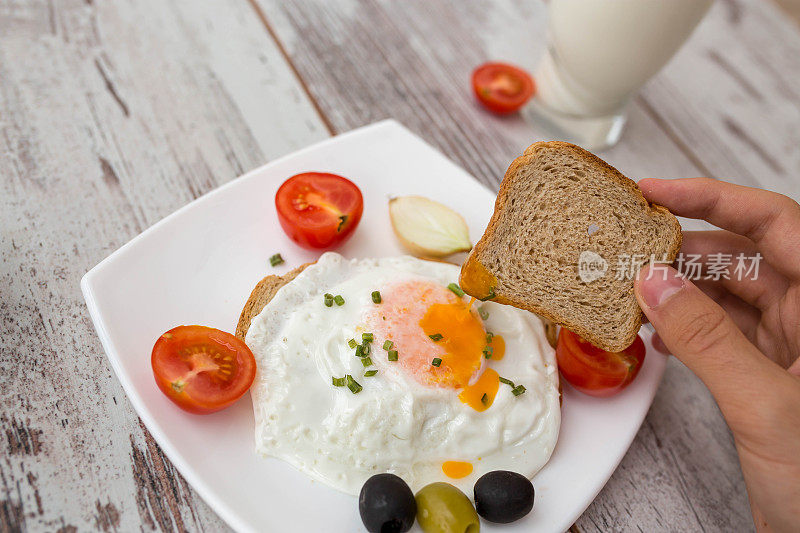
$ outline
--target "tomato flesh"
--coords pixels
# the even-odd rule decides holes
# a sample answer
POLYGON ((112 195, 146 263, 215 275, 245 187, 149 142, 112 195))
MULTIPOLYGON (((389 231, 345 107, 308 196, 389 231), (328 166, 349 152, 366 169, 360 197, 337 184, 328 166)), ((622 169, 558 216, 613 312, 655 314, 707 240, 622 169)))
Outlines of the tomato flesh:
POLYGON ((637 336, 633 343, 622 352, 608 352, 596 347, 571 331, 561 328, 556 349, 556 356, 561 374, 573 387, 582 392, 593 396, 608 397, 618 393, 631 383, 641 368, 645 355, 646 349, 641 337, 637 336))
POLYGON ((533 95, 535 91, 535 84, 531 76, 523 70, 517 67, 502 63, 487 63, 478 67, 472 74, 472 81, 473 89, 477 98, 485 107, 494 112, 501 114, 509 113, 519 110, 533 95))
POLYGON ((240 398, 250 387, 255 377, 256 365, 253 354, 244 342, 229 333, 216 329, 202 326, 192 325, 173 328, 159 337, 154 346, 151 358, 152 368, 157 385, 164 394, 183 410, 197 414, 208 414, 228 407, 240 398))
POLYGON ((344 177, 329 173, 307 172, 290 177, 278 190, 275 200, 279 221, 284 231, 295 242, 306 249, 328 249, 340 245, 350 237, 360 221, 363 210, 363 198, 360 190, 354 183, 344 177))

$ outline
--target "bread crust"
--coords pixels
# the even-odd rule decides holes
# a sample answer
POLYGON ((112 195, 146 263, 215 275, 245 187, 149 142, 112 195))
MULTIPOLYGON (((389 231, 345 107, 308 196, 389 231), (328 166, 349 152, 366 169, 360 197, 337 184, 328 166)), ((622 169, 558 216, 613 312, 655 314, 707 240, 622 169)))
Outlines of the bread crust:
POLYGON ((253 318, 259 314, 275 295, 279 289, 297 277, 305 268, 314 263, 306 263, 290 271, 282 276, 274 275, 267 276, 257 283, 252 291, 241 312, 235 332, 235 336, 243 341, 244 340, 253 318))
MULTIPOLYGON (((615 168, 593 154, 575 145, 560 141, 549 142, 537 142, 531 145, 511 163, 506 172, 498 193, 493 214, 482 237, 474 246, 462 267, 460 279, 460 285, 465 292, 478 298, 485 298, 486 294, 476 294, 481 288, 471 286, 470 278, 464 275, 465 272, 482 270, 489 271, 478 259, 485 251, 499 229, 500 215, 506 207, 510 190, 520 175, 520 168, 532 163, 536 159, 538 150, 555 148, 568 151, 586 163, 600 168, 611 176, 614 180, 647 205, 649 211, 666 214, 675 236, 675 243, 667 252, 667 260, 672 263, 680 249, 682 241, 681 225, 667 208, 647 201, 636 183, 622 174, 615 168)), ((583 324, 569 320, 555 312, 529 301, 519 301, 499 293, 491 301, 509 305, 535 313, 572 331, 603 350, 615 352, 625 349, 634 341, 642 323, 642 311, 622 335, 611 344, 598 337, 583 324)), ((633 296, 632 285, 629 294, 633 296)))

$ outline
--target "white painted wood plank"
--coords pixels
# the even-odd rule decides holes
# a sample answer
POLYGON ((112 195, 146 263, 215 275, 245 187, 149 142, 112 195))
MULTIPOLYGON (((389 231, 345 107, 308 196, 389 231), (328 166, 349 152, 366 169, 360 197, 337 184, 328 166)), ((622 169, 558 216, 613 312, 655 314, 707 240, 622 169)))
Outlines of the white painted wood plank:
POLYGON ((768 3, 756 0, 730 0, 714 4, 708 17, 699 27, 689 44, 661 75, 650 84, 642 96, 708 172, 712 176, 742 184, 774 190, 798 199, 800 195, 800 62, 800 33, 797 25, 768 3))
POLYGON ((78 285, 82 273, 146 227, 197 196, 270 159, 328 136, 328 132, 251 6, 246 1, 206 2, 153 0, 134 2, 6 2, 0 4, 0 286, 0 428, 0 531, 45 531, 222 530, 226 527, 177 474, 139 422, 108 365, 85 309, 78 285))
MULTIPOLYGON (((9 446, 0 460, 0 524, 21 524, 30 529, 223 529, 222 525, 177 475, 139 424, 105 362, 76 286, 79 275, 134 234, 194 197, 260 163, 327 135, 327 130, 253 11, 245 3, 171 2, 106 3, 44 0, 0 3, 0 179, 4 209, 0 216, 0 313, 3 318, 0 384, 0 418, 9 446)), ((466 87, 471 68, 487 59, 507 59, 532 69, 543 46, 544 8, 535 2, 463 0, 456 7, 445 1, 259 1, 263 11, 328 120, 340 132, 390 115, 403 121, 488 184, 496 186, 509 160, 544 133, 518 119, 492 117, 478 107, 466 87)), ((800 34, 771 7, 755 0, 720 0, 685 49, 635 102, 622 144, 603 155, 631 177, 708 174, 798 194, 797 112, 800 34)), ((679 364, 673 360, 645 425, 613 479, 577 525, 581 529, 743 530, 752 527, 730 436, 706 390, 679 364)))

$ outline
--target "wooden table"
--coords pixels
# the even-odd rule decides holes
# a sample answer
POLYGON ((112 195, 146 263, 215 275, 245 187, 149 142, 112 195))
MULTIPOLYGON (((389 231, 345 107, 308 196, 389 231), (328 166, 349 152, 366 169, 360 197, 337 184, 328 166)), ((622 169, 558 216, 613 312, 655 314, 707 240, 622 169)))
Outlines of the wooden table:
MULTIPOLYGON (((544 133, 517 117, 497 118, 477 107, 468 88, 470 70, 487 59, 504 59, 533 69, 543 48, 544 6, 533 0, 225 0, 137 0, 0 0, 0 198, 0 531, 224 530, 228 528, 174 470, 139 420, 111 370, 90 321, 78 285, 82 274, 133 236, 187 202, 257 166, 315 141, 387 117, 394 117, 433 144, 483 182, 495 188, 509 161, 544 133)), ((603 156, 631 177, 711 175, 800 197, 800 30, 770 3, 762 0, 719 0, 680 55, 634 100, 622 142, 603 156)), ((581 531, 635 530, 744 531, 753 527, 731 435, 703 384, 673 359, 643 427, 612 479, 574 527, 581 531)))

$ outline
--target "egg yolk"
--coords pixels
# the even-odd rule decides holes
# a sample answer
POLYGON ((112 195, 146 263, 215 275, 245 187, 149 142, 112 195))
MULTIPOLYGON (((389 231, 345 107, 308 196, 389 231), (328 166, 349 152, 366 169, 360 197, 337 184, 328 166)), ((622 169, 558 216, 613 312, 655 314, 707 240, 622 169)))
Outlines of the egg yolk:
POLYGON ((491 406, 499 388, 499 375, 493 368, 487 368, 475 383, 466 387, 459 395, 459 399, 477 411, 484 411, 491 406))
POLYGON ((441 337, 436 343, 443 348, 445 353, 441 356, 442 362, 439 367, 433 367, 432 371, 435 381, 456 388, 466 387, 471 378, 480 367, 486 340, 486 334, 482 324, 462 301, 452 303, 431 305, 419 323, 425 335, 432 339, 441 337))
POLYGON ((445 461, 442 465, 442 472, 448 477, 454 479, 459 479, 467 476, 473 472, 473 466, 470 462, 454 461, 445 461))
POLYGON ((498 335, 494 335, 491 340, 488 344, 492 349, 492 353, 491 360, 498 361, 503 359, 505 352, 505 343, 503 337, 498 335))
POLYGON ((492 347, 488 361, 503 359, 506 342, 497 334, 489 340, 481 320, 473 307, 442 285, 414 280, 399 283, 381 290, 382 303, 370 307, 365 316, 367 330, 374 332, 376 340, 382 343, 386 340, 392 341, 392 348, 398 352, 397 364, 399 369, 423 385, 461 389, 457 398, 477 411, 484 411, 491 406, 499 387, 499 374, 494 370, 484 366, 483 373, 470 385, 483 366, 485 348, 492 347))

